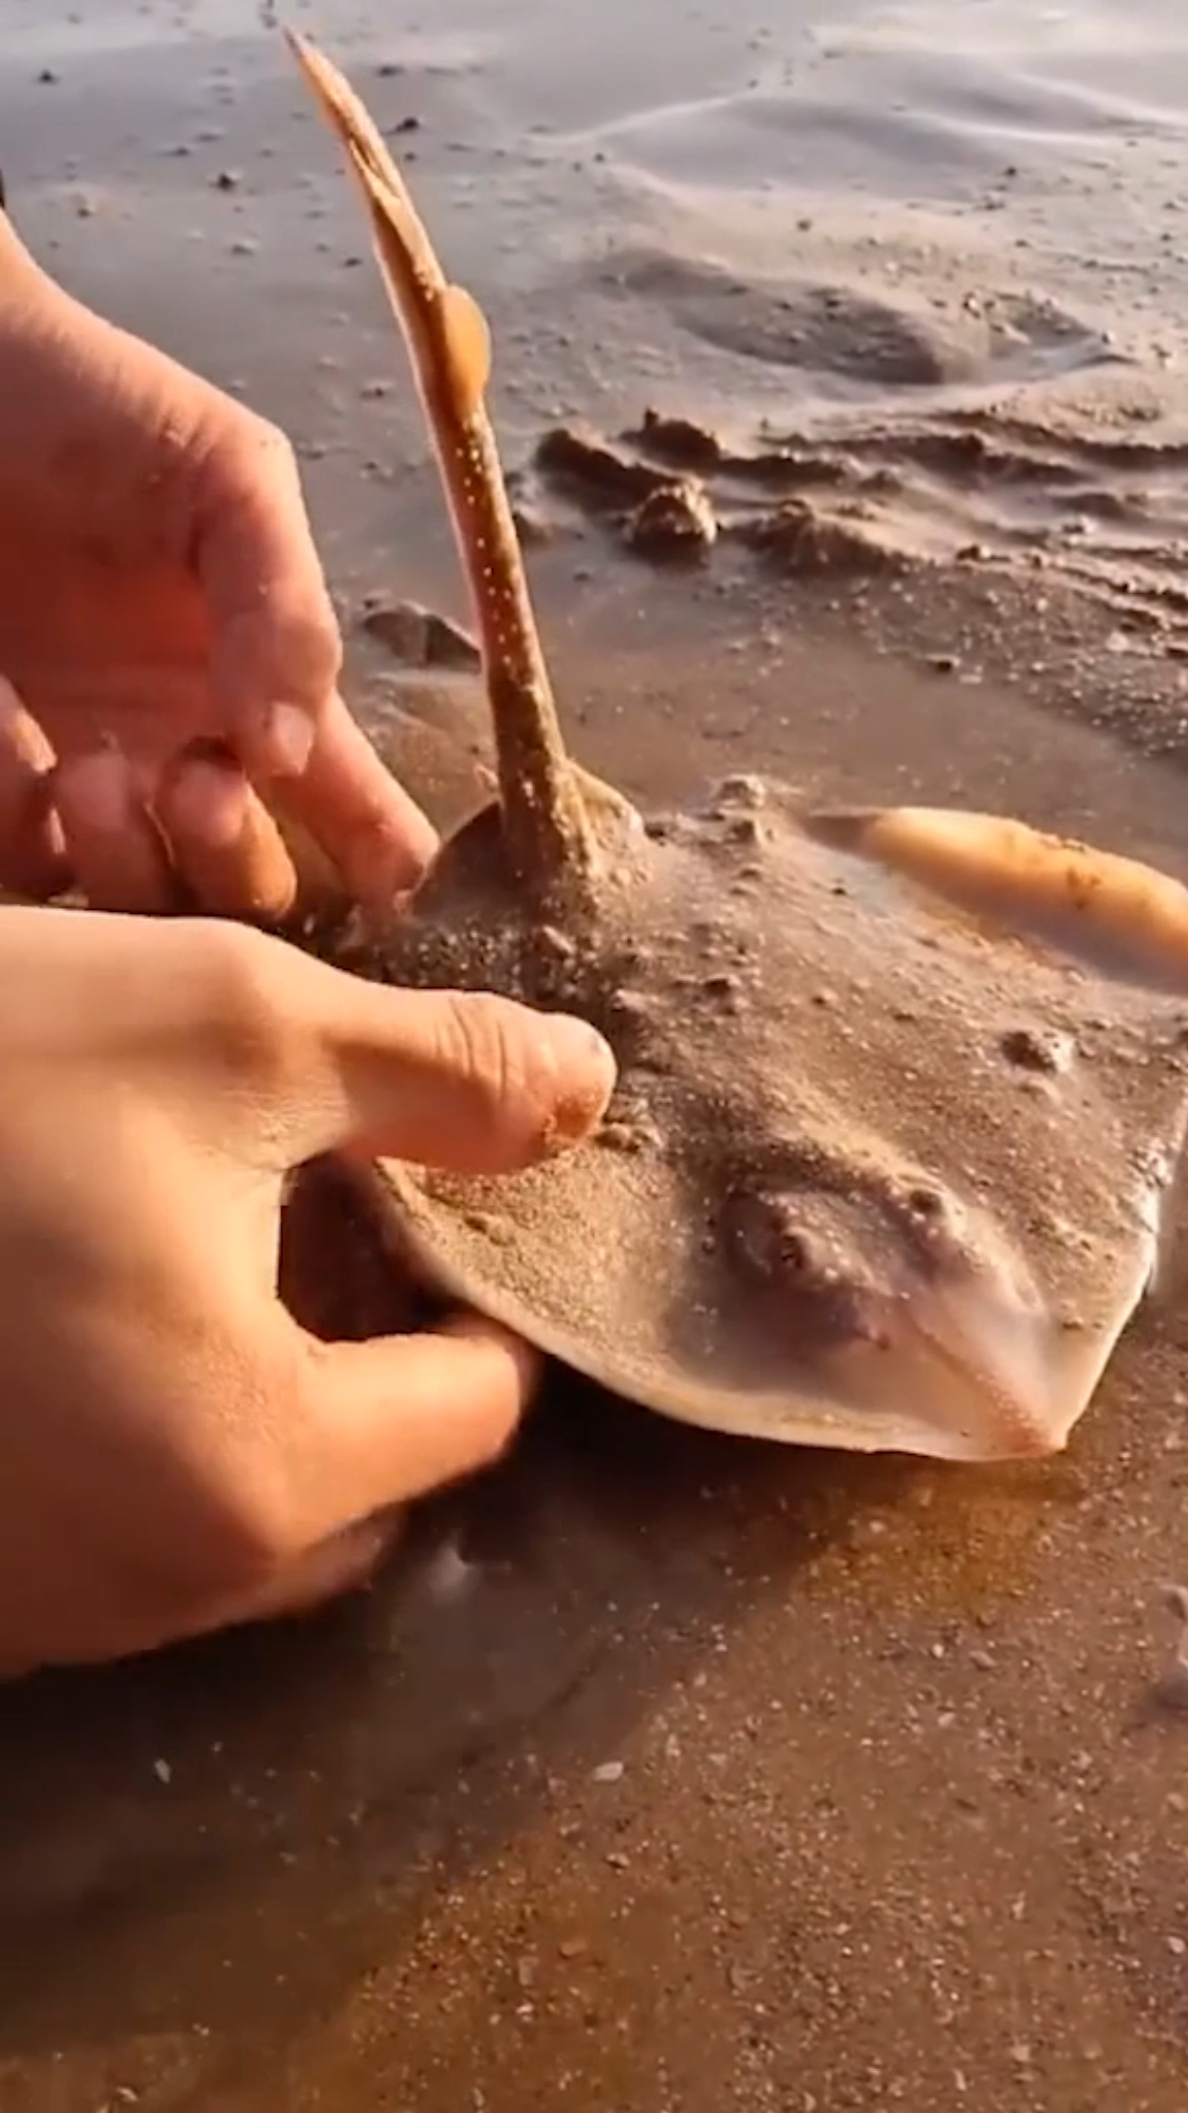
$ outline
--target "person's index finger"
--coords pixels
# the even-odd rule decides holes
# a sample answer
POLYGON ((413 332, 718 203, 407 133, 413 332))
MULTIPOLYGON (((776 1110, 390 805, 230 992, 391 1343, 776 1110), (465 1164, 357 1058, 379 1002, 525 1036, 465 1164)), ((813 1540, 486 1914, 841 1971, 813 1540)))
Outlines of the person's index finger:
POLYGON ((271 722, 277 707, 286 707, 309 719, 310 742, 335 693, 342 662, 341 635, 304 500, 298 467, 284 434, 243 412, 224 442, 211 450, 195 504, 194 560, 211 621, 211 684, 234 732, 257 751, 243 758, 250 768, 261 761, 260 749, 271 749, 271 722))
POLYGON ((199 497, 195 560, 210 620, 210 681, 217 709, 246 769, 261 788, 283 784, 285 800, 362 901, 383 902, 416 883, 437 849, 437 835, 428 819, 392 775, 338 693, 343 643, 291 452, 283 436, 246 419, 247 438, 237 430, 235 444, 213 454, 199 497))
POLYGON ((332 857, 353 900, 369 906, 385 907, 420 880, 439 848, 439 839, 432 823, 391 772, 339 694, 334 693, 322 714, 305 771, 284 783, 284 807, 332 857))
POLYGON ((422 1496, 493 1463, 509 1444, 536 1387, 542 1364, 539 1354, 493 1323, 466 1314, 450 1322, 440 1332, 328 1345, 307 1337, 300 1351, 302 1400, 291 1426, 293 1437, 287 1476, 297 1537, 304 1546, 356 1520, 422 1496))

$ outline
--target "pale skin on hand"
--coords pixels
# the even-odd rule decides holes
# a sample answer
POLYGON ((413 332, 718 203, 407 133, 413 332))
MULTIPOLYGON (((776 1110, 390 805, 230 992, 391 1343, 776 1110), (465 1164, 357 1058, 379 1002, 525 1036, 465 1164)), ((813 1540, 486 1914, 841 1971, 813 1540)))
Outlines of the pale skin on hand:
POLYGON ((283 433, 162 353, 89 311, 47 277, 0 214, 0 675, 0 886, 43 900, 73 884, 97 907, 141 911, 177 907, 278 917, 291 905, 296 884, 289 854, 268 808, 278 800, 319 848, 351 897, 382 902, 414 883, 437 848, 432 825, 384 767, 339 694, 342 640, 311 532, 293 451, 283 433), (186 760, 195 739, 207 753, 186 760))
POLYGON ((185 919, 168 922, 34 907, 0 908, 0 1076, 0 1365, 7 1377, 0 1437, 0 1672, 112 1658, 243 1620, 295 1610, 366 1579, 390 1541, 394 1508, 499 1456, 513 1434, 538 1376, 537 1357, 495 1325, 465 1315, 436 1333, 328 1345, 302 1331, 275 1288, 282 1187, 289 1170, 322 1152, 385 1153, 477 1172, 513 1169, 579 1141, 599 1120, 614 1081, 611 1052, 584 1022, 541 1015, 492 996, 390 990, 329 968, 279 940, 231 923, 185 919))

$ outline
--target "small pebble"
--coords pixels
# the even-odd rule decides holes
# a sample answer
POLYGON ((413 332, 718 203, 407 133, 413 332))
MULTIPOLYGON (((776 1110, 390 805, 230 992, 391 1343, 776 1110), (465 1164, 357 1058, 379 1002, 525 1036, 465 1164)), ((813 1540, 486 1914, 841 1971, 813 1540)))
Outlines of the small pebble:
POLYGON ((604 1784, 613 1784, 621 1780, 625 1772, 625 1764, 621 1761, 610 1761, 595 1767, 592 1771, 592 1780, 597 1783, 604 1784))

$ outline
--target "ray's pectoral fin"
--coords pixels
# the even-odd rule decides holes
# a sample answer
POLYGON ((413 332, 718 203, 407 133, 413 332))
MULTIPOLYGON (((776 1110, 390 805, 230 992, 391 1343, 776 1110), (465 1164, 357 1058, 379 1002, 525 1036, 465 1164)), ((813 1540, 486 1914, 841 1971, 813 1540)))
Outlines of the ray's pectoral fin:
POLYGON ((803 819, 806 832, 818 841, 880 865, 975 918, 1034 940, 1120 980, 1188 995, 1188 888, 1143 862, 1036 829, 1016 819, 981 813, 906 806, 815 812, 803 819))

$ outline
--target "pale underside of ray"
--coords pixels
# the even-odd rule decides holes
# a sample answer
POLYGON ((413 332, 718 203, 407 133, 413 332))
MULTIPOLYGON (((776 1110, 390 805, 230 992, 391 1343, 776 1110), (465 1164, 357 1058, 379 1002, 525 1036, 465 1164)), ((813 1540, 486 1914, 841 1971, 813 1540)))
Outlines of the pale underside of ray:
MULTIPOLYGON (((646 932, 649 954, 627 994, 658 1004, 653 1039, 663 1063, 624 1064, 621 1096, 659 1138, 658 1150, 608 1150, 606 1140, 501 1182, 453 1182, 402 1166, 384 1173, 407 1242, 433 1279, 629 1397, 687 1421, 793 1442, 983 1459, 1056 1450, 1084 1409, 1153 1268, 1163 1196, 1184 1138, 1185 1100, 1178 997, 1188 989, 1188 896, 1154 870, 996 817, 907 808, 801 818, 768 787, 755 884, 747 882, 747 831, 728 799, 660 844, 614 833, 631 809, 566 757, 484 405, 490 339, 474 301, 445 279, 385 145, 343 77, 302 39, 289 39, 362 188, 385 281, 410 350, 475 605, 498 757, 500 828, 519 893, 491 898, 488 922, 505 950, 533 932, 550 889, 588 948, 612 950, 646 932), (860 1328, 796 1330, 800 1280, 737 1268, 732 1180, 742 1198, 814 1212, 844 1261, 840 1289, 862 1288, 860 1328), (686 987, 690 930, 699 910, 749 954, 743 1014, 703 1018, 686 987), (947 1247, 903 1232, 900 1204, 913 1179, 943 1194, 947 1247), (850 1183, 780 1174, 788 1138, 813 1140, 850 1183)), ((389 951, 391 972, 404 975, 437 912, 447 921, 462 857, 449 848, 389 951)))

